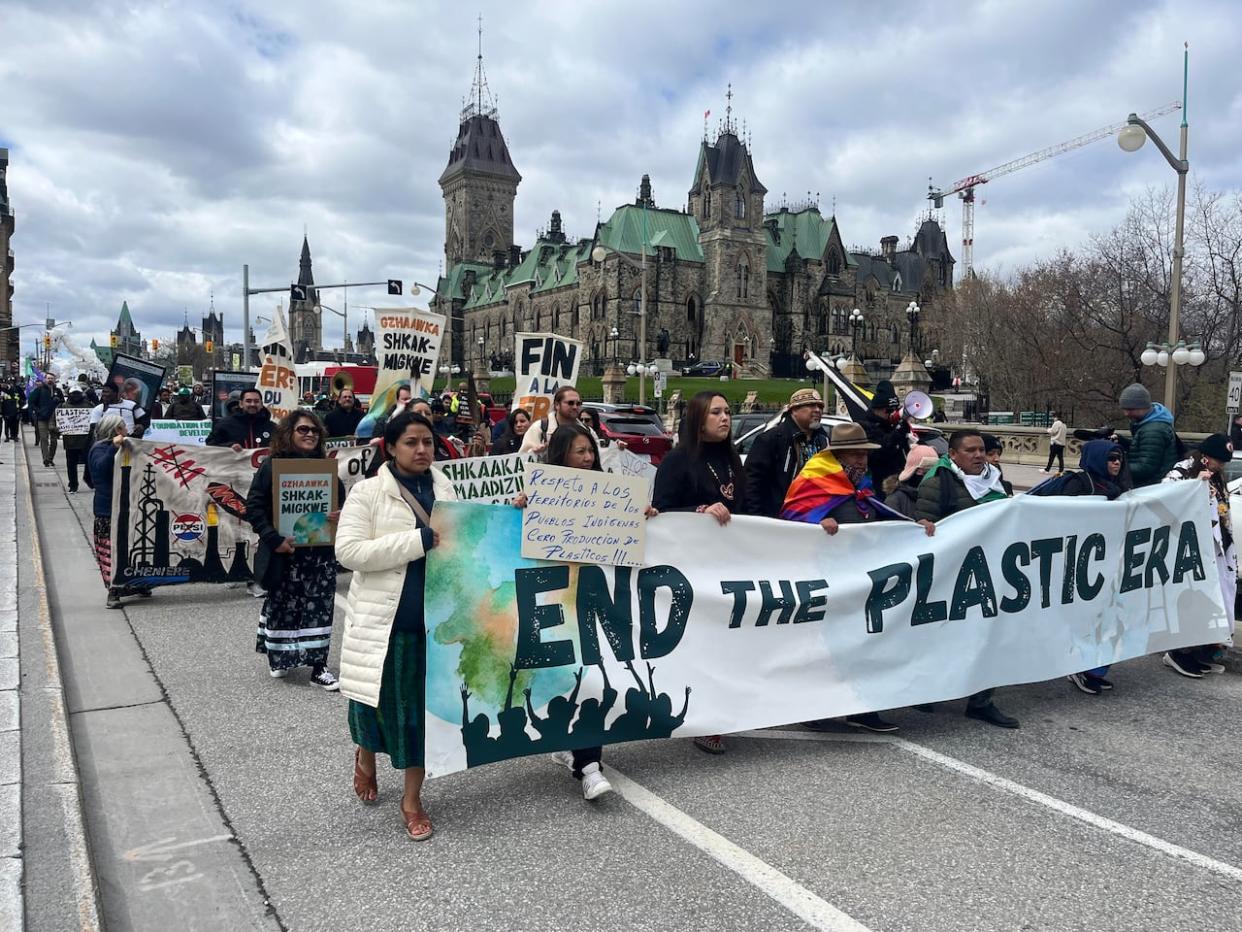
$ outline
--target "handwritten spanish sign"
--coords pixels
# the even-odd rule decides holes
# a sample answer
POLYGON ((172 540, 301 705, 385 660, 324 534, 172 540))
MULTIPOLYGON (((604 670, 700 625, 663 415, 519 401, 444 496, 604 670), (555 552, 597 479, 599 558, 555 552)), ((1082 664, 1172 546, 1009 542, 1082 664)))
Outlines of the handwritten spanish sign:
POLYGON ((550 414, 553 395, 561 385, 575 386, 578 377, 583 348, 581 341, 551 333, 532 333, 520 332, 515 335, 515 353, 516 381, 511 410, 524 408, 531 412, 532 419, 538 420, 550 414))
POLYGON ((564 467, 530 464, 525 474, 525 489, 528 502, 523 514, 521 555, 526 558, 552 561, 624 566, 643 566, 646 540, 646 520, 644 514, 650 495, 650 482, 646 479, 564 467))
POLYGON ((528 464, 538 458, 530 454, 517 453, 502 456, 465 458, 434 463, 433 468, 441 471, 452 484, 458 500, 496 504, 508 504, 524 490, 524 478, 528 464))
POLYGON ((313 460, 273 458, 272 463, 274 525, 283 538, 291 538, 295 547, 332 545, 336 526, 328 520, 328 514, 337 509, 337 465, 334 459, 313 460))

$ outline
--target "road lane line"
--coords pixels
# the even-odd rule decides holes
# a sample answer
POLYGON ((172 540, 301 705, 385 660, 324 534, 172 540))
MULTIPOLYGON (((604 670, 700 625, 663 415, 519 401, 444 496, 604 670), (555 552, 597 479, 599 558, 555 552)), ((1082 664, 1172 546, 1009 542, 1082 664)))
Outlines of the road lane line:
POLYGON ((828 932, 869 932, 868 928, 813 893, 782 872, 727 839, 609 766, 605 769, 611 785, 626 801, 766 894, 786 909, 813 927, 828 932))
POLYGON ((771 740, 803 740, 890 745, 983 783, 1092 826, 1236 882, 1242 882, 1242 868, 1207 856, 1108 818, 906 739, 891 736, 826 733, 813 733, 774 730, 744 732, 737 736, 771 740))

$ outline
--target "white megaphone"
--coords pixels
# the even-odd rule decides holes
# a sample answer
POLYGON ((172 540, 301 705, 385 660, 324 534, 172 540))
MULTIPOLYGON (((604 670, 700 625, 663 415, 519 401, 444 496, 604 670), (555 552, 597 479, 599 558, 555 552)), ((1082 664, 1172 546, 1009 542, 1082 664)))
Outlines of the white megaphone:
POLYGON ((905 414, 917 420, 924 420, 931 417, 934 413, 935 407, 931 397, 921 391, 910 391, 905 397, 903 408, 905 414))

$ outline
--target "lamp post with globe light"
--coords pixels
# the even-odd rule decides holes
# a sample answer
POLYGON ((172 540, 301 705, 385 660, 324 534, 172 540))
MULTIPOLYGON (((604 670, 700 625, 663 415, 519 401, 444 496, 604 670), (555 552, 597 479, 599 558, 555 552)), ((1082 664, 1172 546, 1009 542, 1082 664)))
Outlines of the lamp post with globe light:
POLYGON ((1183 93, 1181 113, 1179 156, 1175 158, 1164 142, 1146 122, 1134 113, 1129 114, 1126 127, 1118 133, 1118 144, 1126 152, 1138 151, 1149 137, 1178 175, 1178 187, 1172 271, 1168 342, 1158 347, 1150 343, 1141 358, 1144 365, 1159 365, 1167 367, 1164 403, 1172 414, 1175 406, 1176 366, 1186 364, 1198 366, 1206 356, 1197 344, 1186 345, 1178 336, 1181 299, 1181 286, 1184 251, 1184 222, 1186 181, 1189 169, 1187 157, 1188 137, 1188 123, 1186 117, 1186 102, 1188 78, 1188 45, 1184 52, 1183 73, 1183 93), (1171 359, 1175 365, 1167 365, 1171 359))
POLYGON ((854 308, 849 315, 848 319, 852 332, 852 349, 851 353, 852 357, 857 357, 857 346, 859 334, 865 322, 865 316, 858 308, 854 308))

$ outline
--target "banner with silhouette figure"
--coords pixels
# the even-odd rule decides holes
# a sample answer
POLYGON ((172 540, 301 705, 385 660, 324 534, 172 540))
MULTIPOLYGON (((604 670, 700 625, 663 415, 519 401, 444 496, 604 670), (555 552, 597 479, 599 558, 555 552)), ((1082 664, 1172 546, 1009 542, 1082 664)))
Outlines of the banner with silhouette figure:
POLYGON ((537 562, 520 557, 521 511, 511 506, 438 502, 431 516, 442 542, 427 555, 426 767, 432 777, 519 756, 644 739, 720 734, 960 698, 986 688, 1047 680, 1150 653, 1224 641, 1231 630, 1214 561, 1213 509, 1201 483, 1184 482, 1141 489, 1119 499, 1023 497, 974 507, 940 522, 932 539, 912 521, 843 526, 832 538, 816 525, 737 516, 723 528, 707 515, 670 513, 648 520, 646 566, 635 568, 537 562))
MULTIPOLYGON (((254 474, 269 452, 265 449, 236 452, 227 447, 210 447, 179 441, 129 439, 117 454, 114 466, 111 537, 114 586, 157 586, 196 582, 214 583, 250 580, 257 538, 246 518, 246 500, 254 474)), ((365 445, 348 445, 327 451, 337 461, 338 475, 348 491, 359 480, 377 448, 365 445)))

